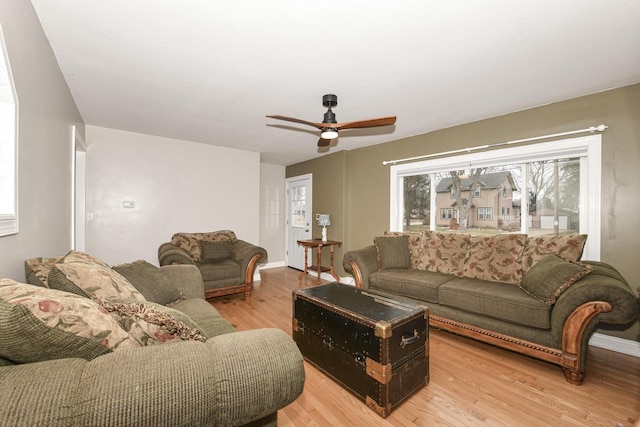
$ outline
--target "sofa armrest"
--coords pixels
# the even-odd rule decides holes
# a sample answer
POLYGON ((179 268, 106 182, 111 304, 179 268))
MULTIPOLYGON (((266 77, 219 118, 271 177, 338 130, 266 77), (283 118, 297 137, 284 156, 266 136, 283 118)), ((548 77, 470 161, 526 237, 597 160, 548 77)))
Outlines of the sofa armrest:
POLYGON ((596 320, 600 323, 627 325, 637 319, 640 313, 640 300, 623 278, 617 277, 612 271, 608 271, 599 266, 592 265, 593 269, 591 273, 574 283, 558 297, 551 314, 551 323, 553 331, 561 331, 567 319, 576 308, 588 303, 601 302, 611 305, 611 310, 598 314, 596 320))
POLYGON ((161 272, 163 273, 173 287, 177 289, 185 299, 198 298, 204 299, 204 287, 202 277, 199 269, 195 265, 173 264, 165 265, 160 267, 161 272))
POLYGON ((194 262, 186 251, 176 246, 169 242, 164 242, 166 243, 161 244, 158 250, 158 258, 160 266, 166 265, 177 264, 188 264, 195 265, 194 262))
POLYGON ((88 362, 80 359, 63 359, 0 368, 0 384, 12 393, 0 393, 0 425, 94 426, 111 425, 211 425, 238 426, 262 419, 294 401, 302 392, 305 376, 302 358, 294 341, 283 331, 275 329, 261 329, 222 335, 211 339, 205 343, 191 341, 121 350, 101 356, 88 362))
POLYGON ((586 367, 586 358, 588 342, 600 323, 626 325, 637 319, 640 314, 640 300, 634 293, 629 285, 613 267, 600 263, 592 265, 592 272, 572 285, 559 296, 551 313, 551 332, 556 339, 563 352, 563 369, 568 380, 577 384, 581 383, 586 367))
POLYGON ((265 249, 261 247, 242 240, 236 240, 233 245, 232 250, 233 254, 232 255, 233 260, 239 264, 244 275, 245 274, 250 274, 252 282, 253 273, 255 269, 255 266, 265 264, 268 262, 268 255, 265 249), (248 271, 249 268, 252 271, 248 271))
POLYGON ((346 251, 343 257, 343 266, 345 271, 353 275, 356 283, 356 287, 367 289, 369 285, 368 279, 370 274, 378 270, 377 257, 377 250, 374 244, 357 250, 346 251))

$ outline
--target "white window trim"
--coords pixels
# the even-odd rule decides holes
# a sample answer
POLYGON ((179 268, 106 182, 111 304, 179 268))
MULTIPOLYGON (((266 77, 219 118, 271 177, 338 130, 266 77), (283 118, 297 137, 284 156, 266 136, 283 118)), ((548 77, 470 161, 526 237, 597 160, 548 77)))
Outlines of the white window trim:
POLYGON ((14 211, 8 214, 0 214, 0 237, 15 234, 19 232, 18 213, 18 155, 18 100, 15 88, 3 33, 0 25, 0 46, 2 58, 7 71, 9 89, 13 98, 11 103, 14 111, 12 135, 7 139, 1 139, 0 144, 13 144, 12 154, 13 158, 13 182, 6 188, 0 188, 0 191, 9 191, 14 200, 14 211))
MULTIPOLYGON (((587 136, 487 151, 396 165, 390 166, 390 231, 402 231, 403 223, 398 207, 403 206, 403 198, 404 194, 400 178, 419 174, 445 172, 451 170, 493 166, 501 166, 525 162, 548 160, 561 157, 580 157, 581 196, 579 204, 580 208, 580 233, 588 235, 582 259, 600 261, 601 241, 601 152, 602 137, 600 133, 587 136)), ((435 206, 435 192, 431 191, 431 207, 435 206)), ((431 214, 431 230, 435 225, 435 217, 431 214)), ((523 230, 526 230, 525 215, 523 215, 523 230)), ((526 188, 522 188, 522 194, 526 194, 526 188)), ((523 212, 526 200, 523 196, 523 212)))

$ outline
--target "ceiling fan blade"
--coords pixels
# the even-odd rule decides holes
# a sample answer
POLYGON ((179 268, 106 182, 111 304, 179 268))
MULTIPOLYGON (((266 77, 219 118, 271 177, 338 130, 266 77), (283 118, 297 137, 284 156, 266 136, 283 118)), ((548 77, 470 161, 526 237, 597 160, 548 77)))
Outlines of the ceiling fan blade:
POLYGON ((321 138, 320 138, 318 142, 318 147, 326 147, 330 145, 331 141, 332 140, 321 138))
POLYGON ((278 115, 268 115, 265 117, 281 120, 298 123, 307 125, 315 127, 319 129, 321 129, 326 126, 326 124, 311 122, 306 120, 290 117, 278 115))
POLYGON ((395 124, 396 120, 396 116, 392 116, 388 117, 379 118, 364 120, 342 123, 338 123, 330 127, 341 130, 342 129, 367 128, 373 127, 386 126, 395 124))

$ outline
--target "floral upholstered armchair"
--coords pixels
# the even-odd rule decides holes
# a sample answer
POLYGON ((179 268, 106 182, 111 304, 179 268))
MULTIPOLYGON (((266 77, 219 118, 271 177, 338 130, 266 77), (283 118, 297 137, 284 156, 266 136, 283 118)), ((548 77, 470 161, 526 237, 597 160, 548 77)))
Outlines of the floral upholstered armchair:
POLYGON ((171 241, 161 244, 158 250, 159 265, 184 264, 192 264, 199 268, 203 280, 206 298, 238 293, 245 293, 245 298, 251 295, 255 270, 259 264, 265 264, 268 259, 267 252, 263 248, 238 239, 232 230, 220 230, 219 231, 199 233, 177 233, 173 235, 171 241))

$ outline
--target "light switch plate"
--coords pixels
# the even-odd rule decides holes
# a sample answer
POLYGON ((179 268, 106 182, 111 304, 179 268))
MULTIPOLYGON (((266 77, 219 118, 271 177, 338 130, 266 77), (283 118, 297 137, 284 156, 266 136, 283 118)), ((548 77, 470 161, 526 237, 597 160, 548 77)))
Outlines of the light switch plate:
POLYGON ((123 202, 123 208, 135 208, 135 201, 126 200, 124 201, 123 202))

